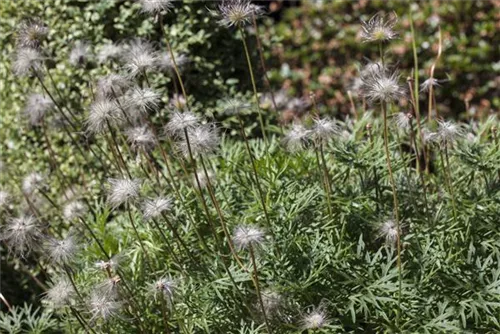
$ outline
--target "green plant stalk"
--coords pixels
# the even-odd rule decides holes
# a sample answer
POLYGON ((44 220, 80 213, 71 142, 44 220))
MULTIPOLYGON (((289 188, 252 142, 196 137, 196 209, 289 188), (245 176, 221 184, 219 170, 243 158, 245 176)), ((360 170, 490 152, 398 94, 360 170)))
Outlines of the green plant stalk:
POLYGON ((146 249, 139 234, 135 224, 129 203, 126 203, 126 208, 132 228, 143 252, 145 257, 146 263, 149 269, 153 272, 153 268, 152 263, 150 259, 149 254, 146 249))
POLYGON ((170 334, 170 331, 168 323, 168 316, 167 312, 166 305, 165 297, 163 293, 161 293, 161 302, 162 316, 166 334, 170 334))
MULTIPOLYGON (((373 172, 375 181, 375 192, 377 204, 377 209, 380 210, 380 194, 379 181, 377 173, 376 167, 374 164, 373 168, 373 172)), ((371 128, 372 128, 371 124, 368 124, 366 128, 367 128, 368 135, 371 149, 373 149, 374 145, 373 137, 372 135, 371 128)))
MULTIPOLYGON (((445 151, 446 167, 445 174, 447 174, 448 183, 449 189, 452 199, 453 211, 455 224, 457 224, 458 223, 457 218, 457 213, 455 195, 453 187, 451 174, 449 156, 448 151, 447 144, 445 141, 444 153, 445 151)), ((444 160, 443 163, 444 165, 444 160)))
POLYGON ((167 252, 171 255, 173 259, 182 271, 181 261, 180 263, 180 261, 177 257, 172 246, 167 237, 159 225, 157 221, 153 218, 150 220, 154 223, 152 225, 157 229, 167 249, 167 252))
POLYGON ((268 142, 266 134, 265 129, 262 113, 260 106, 258 94, 253 69, 249 52, 246 40, 246 36, 242 27, 239 27, 244 48, 246 58, 251 81, 254 94, 255 102, 257 107, 260 125, 266 147, 268 147, 268 142))
POLYGON ((120 162, 128 177, 132 178, 131 174, 129 170, 122 154, 120 150, 120 148, 116 140, 116 137, 110 123, 107 121, 107 126, 109 130, 109 137, 111 137, 111 140, 115 148, 118 159, 117 162, 120 162))
POLYGON ((258 274, 258 270, 255 258, 254 249, 252 244, 250 244, 249 247, 249 251, 253 268, 253 278, 252 280, 254 284, 258 298, 261 309, 265 322, 266 328, 268 333, 272 333, 270 325, 267 317, 266 312, 262 298, 259 281, 258 274))
POLYGON ((331 186, 328 169, 327 168, 326 161, 323 149, 323 144, 319 143, 318 147, 320 152, 319 156, 321 157, 321 163, 318 161, 319 162, 322 168, 326 195, 329 214, 331 219, 333 220, 333 211, 331 201, 331 186))

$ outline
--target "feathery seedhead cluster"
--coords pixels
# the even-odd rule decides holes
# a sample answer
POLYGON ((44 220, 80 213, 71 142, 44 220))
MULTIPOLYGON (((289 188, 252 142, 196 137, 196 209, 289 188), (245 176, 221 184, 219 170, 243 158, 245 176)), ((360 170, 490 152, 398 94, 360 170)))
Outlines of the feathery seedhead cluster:
POLYGON ((310 132, 313 140, 317 143, 325 143, 334 136, 340 134, 340 129, 336 123, 332 120, 328 118, 323 118, 321 119, 315 119, 314 124, 310 132))
POLYGON ((263 290, 261 294, 263 306, 265 311, 266 315, 271 316, 272 316, 279 312, 280 309, 283 305, 283 296, 280 294, 274 291, 267 289, 263 290))
POLYGON ((437 135, 437 133, 433 132, 427 128, 423 128, 422 131, 422 138, 425 144, 429 144, 436 141, 437 135))
POLYGON ((144 219, 147 220, 155 218, 161 215, 163 212, 171 210, 173 202, 172 198, 166 197, 158 197, 154 199, 149 199, 144 202, 142 206, 142 211, 144 219))
POLYGON ((31 195, 38 189, 43 189, 46 185, 44 176, 39 173, 35 172, 28 174, 23 180, 22 185, 22 190, 25 195, 31 195))
POLYGON ((169 305, 171 305, 173 297, 177 287, 177 282, 169 277, 163 277, 158 280, 150 284, 150 292, 157 298, 159 294, 166 300, 169 305))
POLYGON ((149 42, 139 39, 135 39, 129 44, 127 49, 123 56, 126 69, 131 77, 136 77, 139 75, 143 75, 149 70, 153 70, 156 66, 157 60, 157 56, 152 46, 149 42))
POLYGON ((362 39, 366 42, 386 42, 394 39, 397 37, 397 33, 393 30, 398 21, 398 16, 394 13, 385 16, 380 13, 378 13, 373 16, 367 21, 361 21, 362 27, 361 35, 362 39))
POLYGON ((122 55, 123 50, 122 47, 114 43, 109 43, 101 46, 100 50, 97 54, 97 60, 99 64, 103 64, 109 61, 115 61, 119 59, 122 55))
POLYGON ((75 291, 71 283, 68 279, 64 278, 59 278, 59 280, 52 286, 46 292, 43 299, 52 307, 58 309, 63 307, 69 305, 75 296, 75 291))
POLYGON ((301 320, 301 325, 302 329, 307 330, 313 330, 322 328, 329 323, 326 310, 321 305, 303 316, 301 320))
POLYGON ((29 119, 32 126, 39 125, 45 117, 46 113, 54 108, 54 102, 49 98, 41 94, 34 93, 29 95, 26 105, 24 109, 24 113, 29 119))
POLYGON ((184 112, 174 112, 171 117, 168 123, 166 124, 165 129, 166 134, 172 137, 184 137, 184 130, 189 130, 199 126, 200 119, 197 115, 190 111, 186 111, 184 112))
POLYGON ((218 130, 216 126, 208 124, 206 125, 201 125, 197 127, 187 130, 188 136, 189 141, 185 138, 178 142, 177 145, 180 152, 186 157, 190 157, 191 153, 195 157, 202 155, 207 155, 212 154, 216 150, 219 145, 219 141, 218 130))
POLYGON ((407 112, 400 112, 395 116, 394 121, 396 126, 400 129, 404 130, 408 130, 410 129, 413 116, 411 113, 407 112))
POLYGON ((122 303, 118 301, 110 295, 104 294, 100 291, 93 291, 90 297, 89 304, 89 308, 91 315, 91 322, 101 319, 104 321, 110 320, 108 319, 118 316, 122 303))
POLYGON ((392 244, 396 243, 397 240, 399 235, 400 235, 400 231, 398 231, 398 227, 396 221, 389 219, 384 222, 380 225, 379 230, 378 237, 380 238, 384 238, 388 244, 392 244))
POLYGON ((83 218, 87 213, 87 206, 82 202, 77 200, 75 201, 70 202, 64 206, 63 211, 63 216, 66 220, 71 221, 77 218, 83 218))
POLYGON ((158 68, 164 71, 174 71, 176 65, 178 70, 180 70, 189 62, 189 58, 184 54, 174 54, 175 60, 175 64, 170 53, 168 52, 169 53, 165 53, 158 56, 157 63, 158 68))
POLYGON ((67 237, 63 239, 49 238, 46 242, 46 248, 49 260, 55 264, 63 265, 68 264, 74 261, 81 247, 80 246, 78 239, 75 234, 70 232, 67 237))
POLYGON ((89 60, 90 53, 91 51, 90 44, 84 41, 76 41, 76 42, 70 52, 69 56, 69 60, 70 64, 77 67, 81 67, 85 65, 89 60))
POLYGON ((135 87, 129 91, 128 91, 126 99, 126 107, 133 110, 129 113, 133 116, 138 116, 147 115, 148 112, 158 109, 160 101, 160 94, 153 89, 149 88, 143 88, 135 87))
POLYGON ((99 269, 105 271, 111 270, 116 271, 119 267, 123 259, 123 257, 121 254, 117 254, 107 261, 99 261, 95 263, 95 266, 99 269))
POLYGON ((260 247, 264 243, 265 239, 265 234, 263 230, 256 226, 246 225, 238 225, 235 229, 233 233, 233 242, 236 247, 240 250, 247 249, 251 247, 260 247))
POLYGON ((22 217, 12 218, 8 220, 6 225, 2 229, 0 236, 0 240, 4 240, 11 251, 22 257, 27 254, 36 246, 37 246, 42 237, 42 230, 35 218, 32 216, 20 216, 22 217))
POLYGON ((301 124, 293 124, 291 129, 283 139, 282 143, 286 148, 288 150, 292 152, 296 152, 304 149, 305 145, 306 145, 310 130, 308 130, 301 124))
POLYGON ((168 12, 173 6, 173 1, 171 0, 138 0, 141 6, 141 10, 142 12, 153 16, 159 14, 163 12, 168 12))
POLYGON ((106 295, 110 297, 111 298, 116 298, 118 295, 118 289, 121 279, 118 275, 113 277, 109 277, 97 285, 96 288, 99 291, 104 295, 106 295))
POLYGON ((362 84, 361 82, 360 91, 361 95, 369 102, 389 102, 396 101, 405 95, 405 89, 400 85, 399 80, 400 76, 397 71, 390 72, 390 71, 381 67, 377 70, 373 69, 366 71, 366 74, 361 76, 362 84))
POLYGON ((433 139, 439 143, 439 144, 444 145, 450 144, 454 142, 465 135, 463 128, 459 125, 453 122, 449 121, 438 121, 438 129, 436 134, 433 139))
POLYGON ((93 134, 101 134, 109 130, 109 126, 118 126, 122 124, 123 120, 123 116, 119 109, 118 105, 113 101, 105 99, 95 101, 95 102, 91 104, 89 113, 88 117, 86 121, 86 125, 87 131, 93 134))
POLYGON ((131 147, 135 152, 141 150, 145 152, 151 151, 154 147, 156 143, 155 137, 151 129, 146 125, 142 125, 144 126, 139 126, 127 129, 125 132, 128 141, 131 147))
POLYGON ((249 24, 252 20, 253 16, 257 17, 263 14, 262 8, 253 4, 248 0, 224 0, 218 5, 216 14, 219 18, 218 22, 220 26, 229 27, 233 26, 240 27, 249 24))
POLYGON ((130 79, 118 74, 110 74, 100 78, 97 82, 97 96, 99 100, 111 99, 115 99, 125 94, 128 90, 131 85, 130 79))
POLYGON ((11 196, 7 191, 1 190, 0 191, 0 209, 5 208, 9 205, 11 200, 11 196))
POLYGON ((250 109, 251 108, 251 104, 246 101, 234 98, 230 99, 226 99, 223 104, 224 112, 231 115, 240 115, 245 111, 250 109))
POLYGON ((31 19, 23 20, 20 25, 17 36, 16 41, 16 47, 27 48, 38 49, 43 41, 49 33, 49 29, 42 21, 37 18, 33 18, 31 19))
POLYGON ((138 198, 141 184, 141 180, 137 179, 130 179, 127 178, 123 179, 109 179, 110 188, 108 197, 107 202, 114 208, 116 208, 122 204, 131 202, 138 198))
POLYGON ((430 78, 426 80, 420 85, 420 92, 428 92, 430 88, 431 87, 436 87, 440 86, 440 80, 434 78, 430 78))
POLYGON ((43 67, 42 65, 43 61, 43 58, 41 54, 38 50, 31 48, 18 48, 15 53, 14 58, 12 65, 12 70, 15 75, 22 76, 30 75, 33 71, 37 75, 41 76, 43 67))

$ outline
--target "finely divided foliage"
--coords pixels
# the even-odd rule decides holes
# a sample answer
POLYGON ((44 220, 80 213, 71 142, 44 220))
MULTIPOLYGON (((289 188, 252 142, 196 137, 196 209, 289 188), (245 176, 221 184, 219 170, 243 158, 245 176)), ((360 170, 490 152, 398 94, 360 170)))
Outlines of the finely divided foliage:
MULTIPOLYGON (((437 101, 445 81, 434 79, 429 63, 443 70, 447 61, 417 57, 440 46, 426 46, 412 34, 413 22, 404 12, 399 26, 396 14, 377 13, 365 22, 355 18, 361 48, 371 60, 365 61, 349 91, 335 91, 348 107, 345 114, 330 106, 332 102, 305 84, 300 95, 288 86, 297 73, 293 63, 266 68, 267 56, 282 55, 277 36, 269 35, 269 25, 253 25, 264 10, 248 0, 227 0, 203 4, 162 0, 139 0, 92 4, 113 16, 118 11, 137 24, 138 37, 119 41, 110 31, 127 33, 117 16, 112 26, 102 26, 106 44, 95 45, 93 36, 74 34, 62 51, 53 48, 56 32, 37 18, 21 22, 16 35, 11 68, 25 94, 20 114, 26 119, 14 137, 2 143, 8 153, 0 162, 0 242, 8 251, 2 253, 2 262, 27 277, 23 284, 36 284, 43 292, 41 297, 56 332, 131 333, 488 333, 500 332, 500 240, 499 236, 500 158, 497 116, 481 122, 474 121, 467 95, 464 99, 471 122, 454 122, 437 101), (207 47, 215 58, 230 57, 232 78, 227 78, 227 90, 210 106, 192 92, 195 85, 208 86, 196 70, 219 71, 205 64, 195 51, 207 47), (190 17, 189 25, 205 27, 195 37, 176 27, 182 12, 190 17), (419 69, 406 66, 394 52, 413 50, 419 69), (208 44, 221 33, 230 51, 233 43, 242 49, 232 54, 208 44), (16 152, 24 157, 20 166, 10 160, 16 152), (252 101, 244 88, 255 88, 252 101), (388 44, 399 36, 398 47, 388 44), (430 79, 418 80, 428 70, 430 79), (249 65, 242 72, 240 62, 249 65)), ((0 303, 11 310, 0 313, 0 331, 15 332, 8 326, 17 313, 9 303, 9 293, 0 293, 0 303)), ((326 65, 320 81, 328 86, 328 69, 340 70, 333 51, 334 66, 326 65)), ((355 31, 346 31, 334 36, 329 47, 336 48, 343 37, 355 31)), ((326 4, 303 5, 316 11, 326 4)), ((324 69, 309 68, 312 74, 324 69)))

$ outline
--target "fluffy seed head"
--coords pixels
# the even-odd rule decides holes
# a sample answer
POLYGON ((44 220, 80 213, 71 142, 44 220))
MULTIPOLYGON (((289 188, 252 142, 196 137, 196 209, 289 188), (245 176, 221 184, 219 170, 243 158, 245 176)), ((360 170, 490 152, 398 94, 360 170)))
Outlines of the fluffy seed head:
POLYGON ((124 259, 123 255, 119 254, 117 254, 107 261, 99 261, 95 263, 95 266, 99 269, 105 271, 111 270, 115 271, 117 270, 124 259))
POLYGON ((195 157, 202 155, 208 155, 213 153, 217 148, 219 144, 219 140, 218 131, 217 127, 213 125, 201 125, 195 128, 187 130, 189 142, 184 138, 179 142, 177 143, 179 151, 186 157, 190 157, 190 153, 195 157))
POLYGON ((143 75, 149 70, 153 70, 156 66, 156 62, 157 58, 156 54, 153 49, 152 45, 148 42, 140 39, 135 39, 129 44, 127 49, 123 56, 124 58, 125 68, 129 73, 130 77, 135 77, 139 75, 143 75))
POLYGON ((144 202, 142 206, 142 211, 144 219, 147 220, 160 216, 163 212, 171 210, 173 202, 172 198, 166 197, 158 197, 154 199, 149 199, 144 202))
POLYGON ((395 116, 394 121, 398 129, 407 130, 409 130, 411 126, 411 122, 413 117, 411 113, 405 112, 400 112, 395 116))
POLYGON ((42 237, 42 230, 36 220, 33 216, 23 216, 7 220, 7 224, 2 229, 0 235, 0 240, 4 240, 9 248, 10 251, 22 257, 30 252, 34 247, 38 245, 42 237))
POLYGON ((99 291, 104 295, 111 297, 109 298, 114 298, 118 296, 118 292, 119 284, 121 280, 119 276, 113 276, 115 277, 110 277, 106 279, 97 285, 95 288, 99 291))
POLYGON ((79 201, 72 201, 65 205, 63 209, 63 216, 66 220, 71 221, 77 218, 82 218, 86 215, 87 211, 87 207, 86 206, 83 202, 79 201))
POLYGON ((71 283, 68 279, 64 278, 59 278, 59 280, 52 286, 50 288, 45 294, 43 298, 51 307, 58 309, 70 304, 75 296, 75 291, 71 283))
POLYGON ((185 129, 189 130, 199 126, 200 121, 199 117, 190 111, 184 112, 174 112, 171 117, 170 120, 165 127, 165 131, 167 135, 174 137, 184 137, 184 131, 185 129))
POLYGON ((11 200, 11 198, 10 194, 6 191, 2 190, 0 190, 0 209, 5 208, 10 204, 11 200))
POLYGON ((75 234, 70 232, 66 238, 62 239, 50 238, 47 240, 45 245, 49 259, 52 263, 60 265, 68 264, 74 261, 81 247, 75 234))
POLYGON ((431 86, 433 87, 437 87, 440 86, 440 80, 434 78, 430 78, 426 80, 420 85, 420 91, 423 92, 428 92, 431 86))
POLYGON ((105 99, 95 101, 95 102, 91 104, 89 113, 88 117, 86 121, 86 125, 87 131, 93 134, 101 134, 109 130, 108 126, 118 126, 122 124, 123 120, 123 116, 119 109, 118 105, 113 101, 105 99))
POLYGON ((126 97, 124 105, 129 111, 129 114, 135 118, 139 118, 140 116, 147 115, 148 112, 153 111, 158 109, 160 101, 160 94, 156 91, 150 88, 143 88, 135 87, 128 91, 126 97))
POLYGON ((363 96, 370 102, 388 102, 395 101, 404 96, 405 91, 399 83, 399 73, 395 71, 391 73, 381 68, 377 71, 369 71, 368 74, 361 76, 362 82, 360 89, 362 97, 363 96))
POLYGON ((127 129, 125 132, 128 141, 132 149, 135 151, 143 150, 143 151, 147 152, 151 151, 154 147, 156 143, 155 137, 151 129, 146 125, 142 126, 139 126, 127 129))
POLYGON ((69 56, 69 60, 70 64, 76 67, 81 67, 85 65, 89 60, 90 54, 91 56, 91 48, 89 43, 82 41, 76 41, 76 42, 70 52, 69 56))
POLYGON ((340 134, 340 129, 335 122, 328 118, 321 119, 315 119, 313 127, 310 133, 313 139, 317 143, 325 143, 334 136, 340 134))
POLYGON ((36 49, 23 47, 24 48, 18 48, 14 56, 14 59, 12 65, 12 69, 14 74, 19 76, 23 76, 30 75, 32 71, 41 76, 43 68, 42 66, 43 58, 40 52, 36 49))
POLYGON ((264 243, 265 239, 265 234, 263 230, 256 226, 246 225, 238 225, 235 229, 233 233, 233 242, 237 248, 241 250, 246 249, 252 247, 260 247, 264 243))
MULTIPOLYGON (((158 68, 164 71, 174 71, 175 66, 174 66, 174 62, 172 58, 170 52, 159 55, 157 61, 158 68)), ((182 70, 185 65, 189 62, 189 58, 184 54, 174 54, 175 60, 175 65, 178 65, 177 66, 178 70, 182 70)))
POLYGON ((170 306, 172 303, 173 297, 176 291, 177 285, 176 281, 169 277, 164 277, 150 284, 150 293, 157 297, 161 294, 163 299, 164 297, 170 306))
POLYGON ((121 96, 125 94, 131 85, 130 80, 123 76, 118 74, 111 74, 100 78, 97 82, 97 96, 99 100, 104 100, 108 99, 112 100, 121 96))
POLYGON ((170 108, 177 110, 183 110, 186 105, 186 100, 182 94, 174 94, 170 100, 169 105, 170 108))
POLYGON ((271 316, 272 316, 279 312, 280 309, 283 305, 283 296, 280 294, 274 291, 267 289, 263 290, 261 294, 263 306, 265 310, 266 315, 271 316))
POLYGON ((307 330, 312 330, 319 329, 327 325, 329 321, 327 317, 327 314, 323 307, 319 307, 314 309, 310 312, 304 315, 301 320, 301 325, 302 329, 307 330))
POLYGON ((295 152, 303 150, 307 142, 308 137, 310 131, 306 129, 303 125, 299 124, 293 124, 292 128, 282 140, 282 143, 288 151, 295 152))
POLYGON ((130 179, 127 178, 123 179, 109 179, 109 183, 110 187, 107 201, 114 209, 122 204, 128 203, 138 198, 141 184, 141 181, 137 179, 130 179))
POLYGON ((218 6, 215 15, 219 17, 219 25, 226 27, 236 26, 237 27, 241 27, 250 23, 254 14, 257 17, 263 14, 262 8, 253 4, 248 0, 223 0, 218 6))
POLYGON ((240 100, 241 99, 231 98, 233 99, 228 99, 224 101, 223 106, 224 110, 227 114, 234 115, 240 115, 245 111, 249 110, 251 108, 251 104, 246 101, 240 100))
POLYGON ((22 188, 23 193, 27 195, 32 195, 35 191, 35 190, 44 188, 46 186, 45 181, 44 183, 45 179, 40 173, 34 172, 28 175, 23 179, 22 188))
POLYGON ((53 101, 49 98, 41 94, 34 93, 29 95, 27 102, 24 109, 24 113, 29 120, 32 126, 40 125, 41 122, 44 118, 47 112, 53 109, 54 105, 53 101))
POLYGON ((388 244, 393 244, 397 241, 398 235, 398 230, 397 223, 393 220, 391 219, 384 222, 380 225, 379 230, 378 237, 380 238, 384 238, 388 244))
POLYGON ((163 12, 167 12, 173 7, 173 3, 172 0, 138 0, 141 6, 141 12, 151 15, 155 16, 153 15, 159 14, 163 12))
POLYGON ((450 144, 454 142, 465 135, 463 128, 459 125, 453 122, 449 121, 438 121, 438 126, 437 135, 433 139, 442 145, 450 144))
POLYGON ((378 13, 373 16, 367 21, 361 21, 362 28, 361 35, 364 42, 386 42, 394 39, 397 37, 397 33, 393 30, 398 21, 397 15, 394 13, 385 16, 380 13, 378 13))
POLYGON ((18 31, 16 42, 16 47, 38 49, 45 38, 48 34, 49 30, 47 26, 43 22, 37 18, 33 18, 31 19, 23 20, 20 25, 18 31))
POLYGON ((99 64, 103 64, 109 61, 114 61, 120 59, 121 56, 123 51, 122 49, 123 48, 118 45, 114 43, 107 43, 109 44, 104 44, 100 49, 97 55, 97 60, 99 64))
POLYGON ((111 296, 104 294, 99 291, 94 291, 91 295, 89 302, 89 308, 91 315, 90 322, 95 321, 98 319, 105 321, 109 320, 111 318, 118 316, 122 303, 116 300, 111 296))

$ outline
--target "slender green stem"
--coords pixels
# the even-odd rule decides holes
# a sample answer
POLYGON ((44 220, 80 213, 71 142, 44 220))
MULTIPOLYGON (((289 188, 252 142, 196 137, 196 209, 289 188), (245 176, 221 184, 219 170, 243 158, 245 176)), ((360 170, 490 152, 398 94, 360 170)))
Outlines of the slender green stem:
POLYGON ((319 167, 322 172, 323 176, 325 190, 328 208, 329 214, 331 219, 333 219, 333 211, 331 201, 331 185, 325 157, 323 149, 323 144, 319 143, 316 148, 317 160, 319 167), (321 159, 321 163, 318 158, 318 154, 317 151, 319 151, 319 156, 321 159))
POLYGON ((133 214, 132 215, 130 204, 127 203, 126 206, 127 207, 127 211, 131 225, 138 241, 143 252, 145 257, 146 263, 150 270, 153 271, 153 268, 152 263, 150 259, 149 254, 146 249, 139 234, 134 221, 133 214))
POLYGON ((272 333, 270 325, 268 320, 261 293, 258 275, 258 270, 253 247, 250 243, 249 248, 249 249, 251 260, 253 267, 253 281, 256 291, 261 309, 265 322, 266 328, 268 333, 272 333))
POLYGON ((162 292, 160 299, 161 297, 161 302, 162 316, 165 329, 165 333, 168 334, 170 333, 170 331, 168 323, 168 317, 166 303, 164 296, 162 292))

